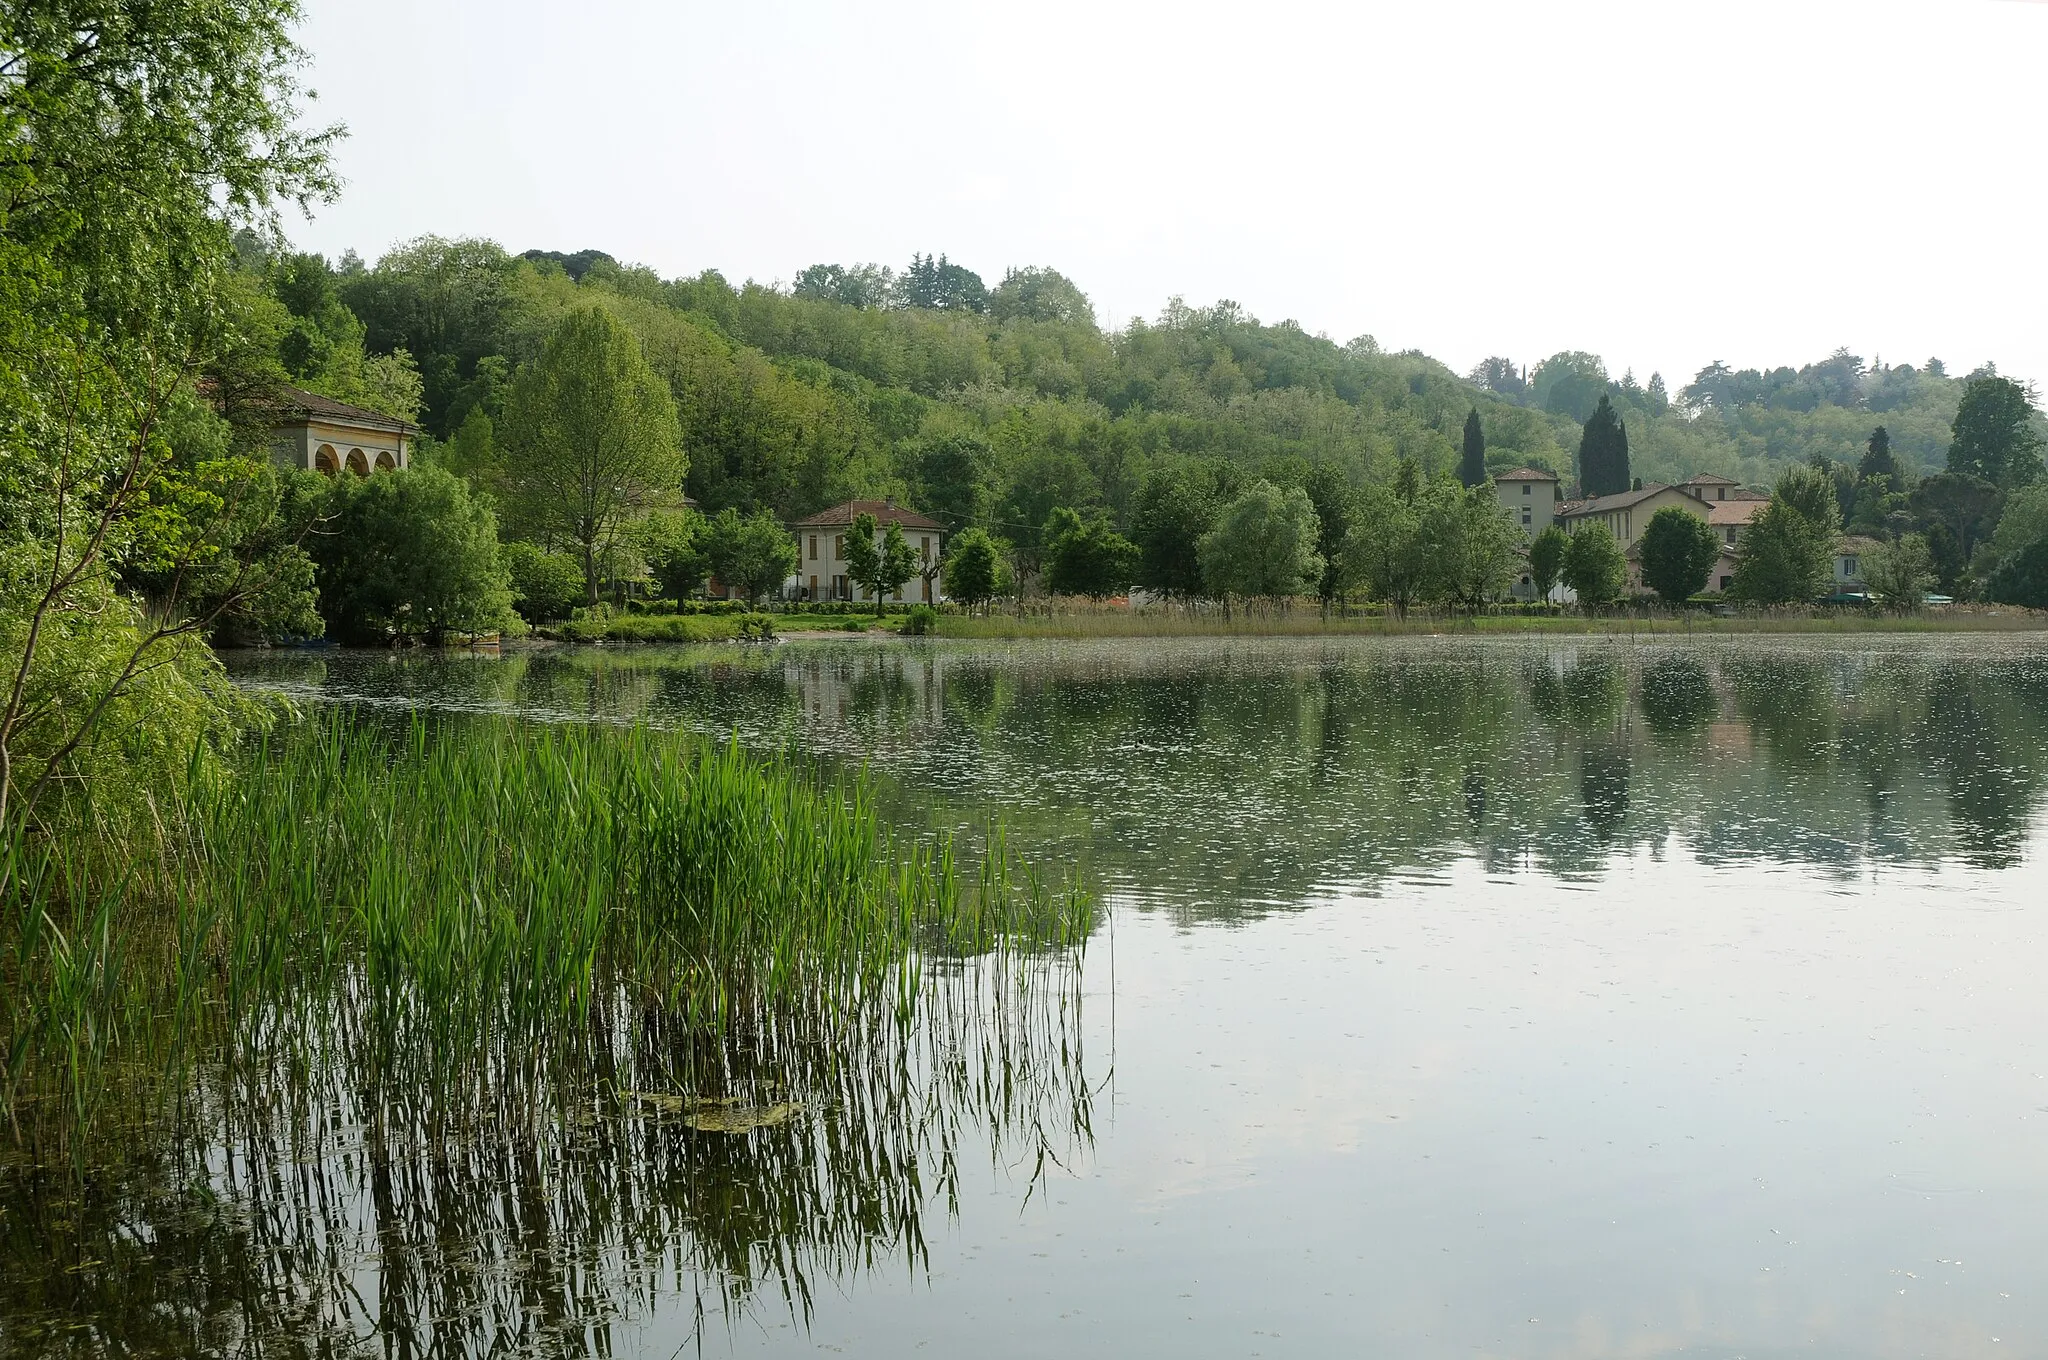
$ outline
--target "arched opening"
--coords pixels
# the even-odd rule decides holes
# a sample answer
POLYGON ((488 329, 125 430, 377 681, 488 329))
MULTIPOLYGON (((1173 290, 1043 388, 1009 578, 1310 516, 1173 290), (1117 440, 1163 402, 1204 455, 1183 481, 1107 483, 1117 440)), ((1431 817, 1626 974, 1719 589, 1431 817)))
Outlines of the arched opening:
POLYGON ((397 468, 392 454, 388 451, 382 451, 376 456, 375 469, 380 472, 390 472, 397 468))
POLYGON ((364 453, 360 448, 350 450, 347 456, 347 467, 350 472, 359 477, 368 478, 370 470, 368 462, 364 453))
POLYGON ((334 476, 340 471, 336 452, 331 445, 322 444, 315 453, 314 469, 323 475, 334 476))

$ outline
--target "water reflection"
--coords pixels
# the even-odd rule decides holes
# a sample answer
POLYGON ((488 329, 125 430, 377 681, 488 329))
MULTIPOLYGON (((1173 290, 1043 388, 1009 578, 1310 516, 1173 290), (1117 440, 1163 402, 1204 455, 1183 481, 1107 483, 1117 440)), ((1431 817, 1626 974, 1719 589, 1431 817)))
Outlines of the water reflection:
POLYGON ((1031 1195, 1047 1167, 1073 1162, 1093 1137, 1077 975, 1063 959, 988 959, 944 964, 916 1017, 780 1012, 771 1023, 720 1036, 674 1027, 622 994, 599 1008, 588 1048, 570 1055, 489 1054, 469 1083, 422 1081, 419 1055, 401 1055, 350 987, 257 1017, 172 1099, 138 1072, 129 1117, 112 1121, 76 1154, 86 1170, 44 1164, 34 1125, 0 1163, 0 1355, 166 1354, 455 1356, 632 1354, 620 1330, 681 1307, 684 1337, 777 1315, 807 1320, 821 1286, 837 1289, 872 1269, 925 1269, 929 1215, 957 1200, 964 1153, 1023 1167, 1016 1194, 1031 1195))
POLYGON ((1312 901, 1333 885, 1353 888, 1441 868, 1447 855, 1469 855, 1502 870, 1596 876, 1613 856, 1673 842, 1709 863, 1752 857, 1836 871, 1958 858, 1978 867, 2005 867, 2020 855, 2048 756, 2048 659, 2027 639, 1952 639, 1837 642, 1728 639, 1697 643, 1389 641, 930 645, 800 642, 776 648, 537 652, 479 664, 362 656, 243 658, 236 670, 252 683, 385 702, 689 726, 877 767, 904 817, 966 821, 994 807, 1037 844, 1088 861, 1109 887, 1168 904, 1191 919, 1312 901))

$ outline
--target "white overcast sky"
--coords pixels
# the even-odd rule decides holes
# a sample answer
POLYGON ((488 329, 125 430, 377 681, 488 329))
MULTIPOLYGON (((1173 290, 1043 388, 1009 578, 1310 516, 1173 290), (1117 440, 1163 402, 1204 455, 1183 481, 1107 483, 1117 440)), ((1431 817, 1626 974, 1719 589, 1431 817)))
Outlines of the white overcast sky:
POLYGON ((1662 370, 1675 388, 1710 359, 1757 367, 1813 361, 1840 345, 1896 364, 1940 356, 1957 372, 1992 358, 2008 374, 2047 382, 2048 4, 2011 0, 1360 0, 1356 3, 1046 0, 1007 4, 769 0, 305 0, 316 118, 346 122, 343 198, 290 231, 305 248, 367 257, 420 233, 489 236, 512 250, 598 248, 672 276, 716 267, 732 279, 786 280, 810 262, 906 262, 914 251, 944 252, 996 283, 1008 265, 1050 264, 1078 281, 1107 325, 1158 313, 1168 298, 1235 299, 1260 318, 1427 352, 1462 370, 1495 352, 1529 363, 1567 347, 1601 353, 1613 372, 1662 370))

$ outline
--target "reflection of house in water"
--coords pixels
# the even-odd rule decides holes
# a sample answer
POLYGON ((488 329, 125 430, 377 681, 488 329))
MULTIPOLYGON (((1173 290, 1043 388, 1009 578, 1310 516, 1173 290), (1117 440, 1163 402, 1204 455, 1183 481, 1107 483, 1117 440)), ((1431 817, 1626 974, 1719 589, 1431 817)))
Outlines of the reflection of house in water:
POLYGON ((1735 721, 1716 721, 1707 725, 1706 732, 1709 750, 1718 755, 1747 758, 1754 753, 1754 731, 1747 722, 1735 721))
POLYGON ((803 716, 815 722, 845 722, 850 714, 863 719, 879 717, 937 722, 945 713, 942 691, 943 664, 937 655, 915 654, 863 643, 856 651, 818 649, 806 646, 785 646, 781 651, 786 682, 797 697, 803 716))

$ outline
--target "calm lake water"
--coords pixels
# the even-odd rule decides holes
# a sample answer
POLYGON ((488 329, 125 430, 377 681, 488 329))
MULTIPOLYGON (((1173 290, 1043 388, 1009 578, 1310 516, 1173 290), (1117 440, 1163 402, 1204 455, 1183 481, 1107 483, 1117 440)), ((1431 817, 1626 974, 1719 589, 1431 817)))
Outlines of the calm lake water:
MULTIPOLYGON (((2032 638, 1864 638, 1666 642, 1393 640, 979 644, 800 641, 762 649, 582 650, 453 659, 340 653, 242 656, 232 664, 245 684, 370 706, 682 726, 869 772, 887 816, 912 832, 1001 818, 1015 847, 1045 866, 1084 872, 1106 909, 1064 1018, 1072 1068, 1045 1136, 1020 1140, 963 1125, 945 1178, 896 1167, 888 1223, 833 1225, 794 1296, 761 1283, 824 1202, 797 1199, 721 1268, 759 1286, 735 1290, 679 1242, 667 1265, 623 1258, 564 1220, 549 1248, 631 1276, 588 1337, 617 1354, 669 1354, 684 1344, 744 1355, 1797 1357, 2048 1356, 2048 884, 2041 853, 2048 760, 2048 649, 2032 638)), ((759 1215, 759 1200, 734 1193, 673 1231, 718 1236, 720 1214, 759 1215)), ((647 1161, 654 1143, 597 1141, 558 1155, 647 1161)), ((668 1130, 742 1161, 752 1136, 668 1130)), ((449 1318, 449 1349, 487 1351, 499 1343, 449 1318)), ((372 1318, 380 1276, 371 1259, 355 1267, 372 1318)))

